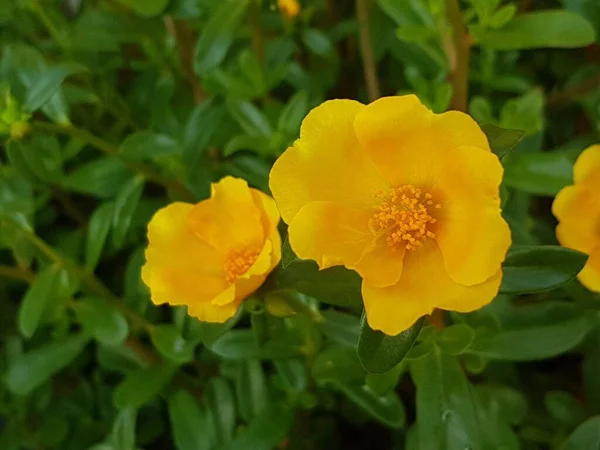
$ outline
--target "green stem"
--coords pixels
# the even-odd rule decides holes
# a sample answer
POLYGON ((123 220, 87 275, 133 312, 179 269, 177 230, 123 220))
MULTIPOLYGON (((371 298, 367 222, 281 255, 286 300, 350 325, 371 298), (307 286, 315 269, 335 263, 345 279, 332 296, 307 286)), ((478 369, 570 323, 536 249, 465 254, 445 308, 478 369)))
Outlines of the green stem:
POLYGON ((468 76, 470 52, 470 45, 463 20, 459 5, 458 0, 446 0, 446 8, 448 20, 452 26, 452 46, 447 51, 450 68, 450 77, 453 89, 452 108, 456 110, 466 112, 468 103, 468 76))
POLYGON ((375 60, 373 52, 369 26, 369 9, 368 0, 356 0, 356 13, 359 26, 359 35, 365 82, 369 101, 373 101, 381 96, 379 82, 377 75, 375 60))
POLYGON ((61 47, 65 47, 64 36, 54 25, 54 24, 50 18, 46 13, 43 6, 39 4, 38 0, 30 0, 31 9, 34 11, 46 29, 53 40, 61 47))
POLYGON ((30 284, 35 278, 35 274, 27 269, 22 268, 3 265, 0 265, 0 277, 10 278, 24 281, 30 284))

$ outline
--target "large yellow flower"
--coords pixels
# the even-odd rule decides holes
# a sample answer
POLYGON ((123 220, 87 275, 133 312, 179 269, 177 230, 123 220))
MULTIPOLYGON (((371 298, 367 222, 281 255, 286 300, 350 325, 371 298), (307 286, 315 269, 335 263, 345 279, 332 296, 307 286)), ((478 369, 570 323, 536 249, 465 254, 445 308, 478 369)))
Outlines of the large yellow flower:
POLYGON ((600 292, 600 144, 590 146, 584 150, 578 158, 574 166, 574 184, 566 187, 559 192, 554 201, 552 208, 553 213, 559 221, 556 231, 557 238, 562 245, 590 255, 586 264, 577 277, 582 284, 592 291, 600 292))
POLYGON ((259 288, 281 258, 281 241, 277 228, 280 218, 273 199, 260 191, 250 188, 244 180, 226 177, 212 186, 210 198, 195 205, 179 202, 171 204, 157 212, 148 225, 149 244, 145 253, 146 262, 142 270, 142 280, 150 287, 152 301, 156 304, 187 305, 191 315, 208 322, 223 322, 234 315, 241 301, 259 288))
POLYGON ((474 310, 488 303, 497 293, 502 276, 501 265, 511 241, 509 228, 501 216, 499 190, 503 169, 497 157, 491 152, 485 135, 469 116, 453 111, 438 115, 431 112, 414 95, 380 99, 366 106, 350 99, 328 101, 311 111, 302 123, 299 139, 276 162, 270 174, 270 186, 284 221, 289 224, 289 238, 292 248, 300 258, 316 260, 321 269, 340 264, 359 273, 363 279, 362 293, 369 326, 390 335, 395 335, 408 328, 420 317, 437 308, 465 312, 474 310))

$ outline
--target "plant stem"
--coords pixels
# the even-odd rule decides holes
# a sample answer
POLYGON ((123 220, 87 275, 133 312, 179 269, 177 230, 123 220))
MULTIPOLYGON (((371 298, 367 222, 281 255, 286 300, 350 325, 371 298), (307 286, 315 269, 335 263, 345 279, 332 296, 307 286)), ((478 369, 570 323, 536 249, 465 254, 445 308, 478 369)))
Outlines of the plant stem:
POLYGON ((446 0, 446 10, 448 20, 452 26, 453 39, 452 54, 447 51, 450 67, 450 78, 453 90, 453 95, 451 105, 453 109, 460 111, 466 112, 468 103, 468 80, 470 49, 470 45, 465 25, 463 21, 459 5, 458 0, 446 0))
POLYGON ((64 36, 61 32, 57 29, 52 21, 45 11, 45 7, 39 4, 38 0, 31 0, 30 5, 31 9, 35 12, 38 17, 43 24, 51 38, 61 47, 65 47, 64 36))
POLYGON ((194 47, 195 37, 193 33, 186 24, 185 22, 176 20, 171 16, 165 16, 164 20, 165 28, 169 34, 175 38, 182 68, 192 90, 193 97, 195 103, 201 102, 206 96, 198 78, 193 69, 194 51, 194 47))
POLYGON ((249 14, 251 26, 252 40, 252 47, 256 55, 258 61, 262 64, 264 57, 264 42, 263 33, 261 25, 261 0, 254 0, 250 6, 250 12, 249 14))
POLYGON ((377 75, 375 62, 370 35, 369 22, 368 0, 356 0, 356 13, 359 26, 359 35, 365 82, 369 101, 373 101, 380 97, 380 91, 379 82, 377 75))
POLYGON ((30 284, 35 278, 35 274, 29 270, 24 268, 15 267, 4 265, 0 265, 0 277, 16 279, 24 281, 30 284))

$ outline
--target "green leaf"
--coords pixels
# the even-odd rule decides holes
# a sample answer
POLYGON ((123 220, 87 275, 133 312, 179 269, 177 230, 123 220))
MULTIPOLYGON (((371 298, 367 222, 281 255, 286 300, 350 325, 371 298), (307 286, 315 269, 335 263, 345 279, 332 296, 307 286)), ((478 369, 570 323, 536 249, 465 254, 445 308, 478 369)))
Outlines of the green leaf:
POLYGON ((356 316, 332 310, 328 310, 321 313, 322 316, 325 320, 317 324, 320 330, 325 336, 333 341, 333 342, 354 348, 357 346, 360 329, 360 319, 356 316))
POLYGON ((277 406, 266 410, 250 422, 247 428, 243 429, 236 437, 236 439, 223 449, 227 450, 271 450, 281 443, 289 433, 293 425, 294 411, 288 408, 281 406, 277 406))
POLYGON ((525 131, 521 130, 505 129, 499 127, 491 123, 485 123, 481 125, 482 131, 486 134, 490 147, 495 154, 502 160, 504 156, 518 144, 525 134, 525 131))
POLYGON ((425 357, 411 362, 411 374, 417 390, 416 399, 417 428, 420 442, 420 448, 454 450, 475 449, 483 448, 479 431, 480 426, 471 391, 469 384, 456 358, 443 352, 439 348, 434 346, 434 350, 425 357))
POLYGON ((111 158, 103 158, 80 166, 63 179, 62 186, 66 189, 85 194, 93 195, 102 198, 109 198, 115 196, 131 178, 129 170, 123 163, 117 159, 111 158))
POLYGON ((288 102, 282 110, 278 120, 277 129, 297 136, 299 133, 299 129, 302 121, 308 112, 309 108, 308 101, 308 95, 306 91, 298 91, 288 102))
POLYGON ((322 57, 331 57, 334 53, 334 47, 329 37, 321 31, 313 28, 303 30, 301 37, 302 41, 311 52, 322 57))
POLYGON ((233 436, 236 422, 236 410, 234 397, 231 388, 225 379, 221 378, 213 378, 208 384, 206 391, 206 404, 212 426, 215 432, 216 448, 231 441, 233 436))
POLYGON ((289 359, 273 360, 280 382, 287 390, 299 393, 305 391, 307 384, 307 375, 305 367, 301 359, 289 359))
POLYGON ((201 409, 196 400, 191 394, 183 390, 179 390, 170 396, 168 402, 168 409, 174 443, 177 450, 209 450, 212 448, 211 435, 209 427, 208 419, 205 412, 201 409))
POLYGON ((62 169, 62 157, 60 147, 56 138, 52 136, 35 135, 25 139, 17 140, 10 140, 8 143, 7 154, 11 163, 23 176, 32 181, 37 181, 41 180, 48 183, 55 183, 60 181, 63 176, 62 169))
POLYGON ((267 140, 271 138, 273 131, 268 119, 254 104, 248 101, 228 100, 226 104, 229 112, 242 129, 250 136, 261 137, 267 140))
POLYGON ((355 386, 343 384, 338 384, 336 387, 340 390, 353 402, 375 419, 387 426, 393 428, 404 428, 406 419, 404 407, 396 393, 392 391, 382 396, 377 395, 367 385, 359 386, 355 386))
POLYGON ((270 401, 265 376, 260 361, 254 359, 250 359, 245 361, 240 362, 236 373, 235 384, 238 409, 242 418, 248 423, 268 408, 270 401))
POLYGON ((128 374, 123 381, 119 384, 114 392, 114 402, 117 407, 121 409, 130 407, 134 408, 138 408, 147 403, 159 394, 169 382, 173 376, 176 370, 176 366, 169 364, 156 364, 147 368, 143 368, 128 374))
POLYGON ((600 415, 591 418, 579 425, 567 439, 563 443, 560 448, 560 450, 584 450, 600 448, 600 415))
POLYGON ((6 376, 7 387, 14 393, 18 395, 24 395, 29 393, 41 385, 51 377, 69 365, 83 350, 88 341, 88 337, 83 334, 75 334, 63 339, 57 339, 50 343, 34 349, 15 358, 9 367, 6 376))
POLYGON ((563 188, 568 185, 573 184, 573 164, 566 154, 560 152, 546 152, 542 153, 529 153, 517 155, 510 158, 505 165, 504 185, 533 194, 548 196, 554 196, 563 188))
POLYGON ((584 316, 561 321, 551 324, 503 331, 498 335, 475 341, 469 350, 486 358, 513 361, 531 361, 544 359, 556 356, 571 350, 581 342, 593 326, 588 318, 584 316))
POLYGON ((137 14, 143 17, 150 18, 159 15, 166 7, 169 3, 170 0, 118 0, 118 2, 129 8, 137 14))
POLYGON ((475 337, 475 332, 468 324, 458 324, 445 328, 437 338, 436 341, 440 348, 449 354, 456 355, 463 353, 471 344, 475 337))
POLYGON ((499 293, 509 294, 532 293, 554 289, 565 284, 577 276, 584 266, 587 260, 587 255, 577 251, 558 246, 537 246, 515 245, 509 251, 503 265, 503 277, 499 293))
POLYGON ((419 319, 412 327, 395 336, 389 336, 380 331, 371 329, 368 324, 364 314, 361 320, 361 331, 358 342, 358 356, 361 364, 367 372, 374 373, 384 373, 396 366, 404 357, 411 348, 416 340, 423 325, 424 318, 419 319))
POLYGON ((217 9, 211 16, 209 21, 205 25, 197 43, 194 56, 194 69, 198 75, 202 76, 219 66, 224 59, 244 18, 248 4, 248 0, 226 0, 221 3, 217 9))
POLYGON ((341 345, 333 345, 320 352, 315 359, 311 369, 313 378, 320 384, 330 383, 345 384, 352 384, 363 383, 366 375, 366 373, 360 364, 355 350, 341 345))
POLYGON ((560 422, 570 427, 574 427, 576 426, 585 420, 587 415, 584 407, 571 393, 564 391, 550 391, 545 394, 544 399, 544 404, 550 415, 560 422))
POLYGON ((137 176, 124 185, 115 199, 113 219, 113 231, 112 235, 113 241, 113 245, 117 248, 123 247, 127 232, 131 224, 132 219, 141 197, 145 183, 142 177, 137 176))
POLYGON ((129 407, 121 410, 116 417, 111 431, 110 440, 114 450, 135 450, 135 433, 137 414, 137 410, 131 407, 129 407))
POLYGON ((517 11, 517 6, 513 4, 509 4, 503 6, 496 11, 492 15, 487 22, 490 27, 495 28, 502 28, 512 20, 517 11))
POLYGON ((153 328, 150 334, 150 337, 153 344, 163 356, 176 363, 183 363, 191 361, 194 356, 194 347, 193 343, 187 341, 182 337, 178 328, 174 325, 168 324, 160 325, 153 328))
POLYGON ((289 242, 289 235, 286 235, 283 242, 282 246, 282 250, 281 263, 284 269, 288 267, 292 262, 296 261, 300 261, 293 251, 289 242))
POLYGON ((99 261, 111 226, 114 214, 114 204, 111 202, 106 202, 97 207, 92 214, 89 221, 86 239, 85 264, 91 271, 95 268, 99 261))
POLYGON ((47 103, 60 87, 65 78, 75 73, 85 71, 87 68, 75 63, 65 63, 49 68, 41 73, 34 84, 29 87, 27 91, 27 95, 24 104, 24 109, 30 112, 34 112, 47 103))
POLYGON ((18 323, 21 334, 27 338, 31 338, 35 332, 41 320, 49 306, 50 302, 57 302, 57 298, 59 282, 62 272, 60 267, 55 264, 44 268, 37 276, 27 291, 21 303, 18 314, 18 323))
POLYGON ((278 272, 278 287, 282 289, 292 289, 326 303, 338 306, 349 307, 358 311, 362 306, 361 287, 361 279, 358 274, 343 267, 334 267, 319 271, 317 264, 312 261, 296 260, 285 269, 278 272))
POLYGON ((181 151, 179 144, 176 140, 169 136, 161 134, 157 134, 149 131, 144 131, 129 135, 122 143, 119 148, 119 155, 128 160, 135 161, 150 160, 177 154, 181 151))
POLYGON ((85 298, 77 301, 73 307, 77 318, 87 333, 89 333, 99 342, 105 345, 114 346, 122 344, 128 336, 129 330, 128 324, 124 316, 114 307, 101 298, 85 298))
POLYGON ((593 28, 587 20, 576 13, 560 10, 534 12, 520 15, 513 19, 505 26, 499 29, 488 29, 476 36, 477 43, 484 47, 499 50, 517 50, 537 48, 573 48, 582 47, 592 44, 595 40, 595 33, 593 28))
POLYGON ((252 330, 232 330, 220 337, 211 344, 209 348, 220 357, 227 359, 240 359, 261 358, 270 359, 285 358, 295 356, 301 353, 302 340, 297 334, 290 332, 284 335, 280 335, 275 339, 267 342, 259 348, 252 330))

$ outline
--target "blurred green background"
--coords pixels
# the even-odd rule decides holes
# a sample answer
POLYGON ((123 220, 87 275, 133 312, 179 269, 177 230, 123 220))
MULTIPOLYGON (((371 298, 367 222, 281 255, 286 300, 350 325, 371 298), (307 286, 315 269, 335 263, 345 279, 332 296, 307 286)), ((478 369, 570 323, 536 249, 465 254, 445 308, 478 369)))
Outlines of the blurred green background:
MULTIPOLYGON (((228 174, 246 179, 250 185, 265 191, 272 162, 297 138, 300 122, 311 108, 330 98, 350 98, 367 102, 384 95, 414 93, 435 112, 461 108, 483 125, 497 153, 504 153, 503 209, 517 245, 556 244, 550 207, 553 195, 572 182, 572 162, 587 145, 600 141, 600 3, 596 0, 355 0, 300 0, 293 16, 294 1, 248 0, 0 0, 0 379, 0 450, 147 450, 392 449, 429 450, 600 449, 600 302, 567 274, 550 272, 563 287, 538 294, 509 289, 480 312, 444 315, 444 331, 426 325, 406 359, 384 374, 367 374, 357 357, 360 304, 359 279, 341 268, 318 273, 313 263, 298 261, 286 245, 283 265, 268 281, 262 294, 251 299, 234 319, 222 325, 207 325, 188 316, 184 307, 155 307, 140 277, 148 221, 156 210, 175 200, 195 202, 208 197, 210 183, 228 174)), ((531 272, 518 272, 527 281, 531 272)))

